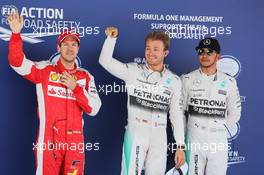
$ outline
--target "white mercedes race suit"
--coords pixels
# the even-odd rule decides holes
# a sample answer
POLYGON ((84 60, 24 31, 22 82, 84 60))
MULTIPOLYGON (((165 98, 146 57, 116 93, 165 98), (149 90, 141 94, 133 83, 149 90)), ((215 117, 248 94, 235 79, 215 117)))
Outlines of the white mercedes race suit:
POLYGON ((182 106, 181 81, 179 77, 174 74, 164 66, 164 70, 161 72, 154 72, 148 68, 148 64, 141 64, 131 63, 125 64, 120 62, 112 57, 116 41, 116 39, 108 37, 103 46, 99 60, 100 64, 108 71, 115 76, 125 81, 127 90, 128 98, 127 109, 128 107, 128 123, 125 134, 123 149, 123 157, 121 175, 141 175, 142 168, 145 167, 145 175, 164 175, 166 169, 167 147, 167 137, 166 133, 167 113, 169 112, 170 120, 172 124, 175 139, 178 144, 184 144, 184 116, 182 106))
POLYGON ((198 69, 181 77, 183 84, 183 101, 184 109, 188 110, 187 133, 187 162, 189 162, 189 175, 225 175, 227 168, 228 148, 231 147, 227 145, 227 135, 228 137, 227 127, 239 121, 241 110, 241 106, 240 97, 236 82, 234 78, 218 70, 216 74, 209 76, 205 74, 199 69, 198 69))

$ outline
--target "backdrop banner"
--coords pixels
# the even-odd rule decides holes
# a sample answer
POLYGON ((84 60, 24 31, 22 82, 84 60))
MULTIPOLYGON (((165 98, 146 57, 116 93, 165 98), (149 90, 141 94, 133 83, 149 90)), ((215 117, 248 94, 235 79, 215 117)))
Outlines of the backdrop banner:
MULTIPOLYGON (((4 174, 15 175, 19 174, 34 175, 36 167, 33 148, 37 137, 39 123, 37 113, 37 103, 35 86, 18 75, 8 64, 8 44, 11 34, 7 19, 8 14, 16 9, 24 18, 24 27, 22 31, 24 51, 28 58, 34 61, 48 60, 57 58, 57 37, 64 28, 71 28, 80 33, 81 39, 80 51, 78 55, 79 64, 93 74, 102 103, 102 108, 94 118, 84 114, 85 156, 85 175, 120 175, 122 152, 122 146, 124 133, 127 122, 127 100, 124 82, 108 73, 98 62, 101 49, 106 36, 104 31, 107 26, 116 26, 119 30, 119 35, 114 53, 114 57, 123 62, 129 62, 144 63, 144 39, 147 33, 156 30, 165 31, 171 39, 170 52, 165 61, 168 67, 179 76, 198 68, 198 58, 195 49, 199 41, 205 37, 213 37, 218 39, 221 45, 221 59, 217 64, 219 69, 235 77, 239 88, 242 102, 242 111, 241 120, 235 125, 230 127, 229 140, 231 147, 228 154, 228 175, 263 174, 261 167, 263 163, 262 158, 264 154, 263 147, 264 119, 261 111, 264 87, 263 79, 261 71, 264 65, 264 60, 261 55, 264 50, 263 38, 264 24, 263 1, 259 0, 252 1, 248 0, 241 1, 235 0, 187 0, 183 1, 169 0, 125 0, 105 1, 101 0, 57 1, 30 1, 1 0, 0 5, 1 12, 0 17, 0 51, 1 55, 0 64, 1 119, 0 126, 0 171, 4 174)), ((170 124, 168 124, 168 145, 167 170, 171 169, 174 165, 175 140, 173 138, 170 124)))

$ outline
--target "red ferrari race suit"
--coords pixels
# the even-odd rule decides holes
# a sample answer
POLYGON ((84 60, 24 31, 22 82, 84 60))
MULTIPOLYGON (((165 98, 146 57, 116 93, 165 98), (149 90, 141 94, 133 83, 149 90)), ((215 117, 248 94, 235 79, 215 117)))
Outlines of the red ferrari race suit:
POLYGON ((92 116, 96 115, 100 108, 101 102, 96 89, 93 76, 87 71, 79 67, 75 63, 75 68, 71 70, 66 70, 59 59, 55 64, 48 61, 34 62, 27 60, 23 52, 22 41, 20 34, 12 34, 9 45, 9 63, 14 70, 28 80, 36 84, 36 88, 38 103, 39 129, 37 142, 34 146, 38 149, 35 149, 36 161, 36 175, 82 175, 84 170, 84 150, 83 125, 82 115, 83 111, 92 116), (76 79, 77 83, 76 87, 72 91, 60 83, 59 78, 62 72, 68 72, 76 79))

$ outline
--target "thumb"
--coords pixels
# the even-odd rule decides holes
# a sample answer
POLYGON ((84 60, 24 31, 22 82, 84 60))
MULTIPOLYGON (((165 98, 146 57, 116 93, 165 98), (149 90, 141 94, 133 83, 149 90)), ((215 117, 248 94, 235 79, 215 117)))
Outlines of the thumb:
POLYGON ((23 23, 24 19, 25 18, 21 15, 19 18, 19 22, 22 23, 23 23))

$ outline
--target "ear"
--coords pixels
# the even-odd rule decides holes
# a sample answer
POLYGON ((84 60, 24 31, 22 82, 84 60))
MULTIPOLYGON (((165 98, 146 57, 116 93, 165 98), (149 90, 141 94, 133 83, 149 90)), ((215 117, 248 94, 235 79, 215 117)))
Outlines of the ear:
POLYGON ((61 46, 57 45, 57 52, 60 53, 60 47, 61 46))
POLYGON ((169 54, 169 50, 165 50, 164 53, 164 57, 165 57, 169 54))
POLYGON ((217 54, 217 60, 220 60, 221 59, 221 55, 219 54, 217 54))

